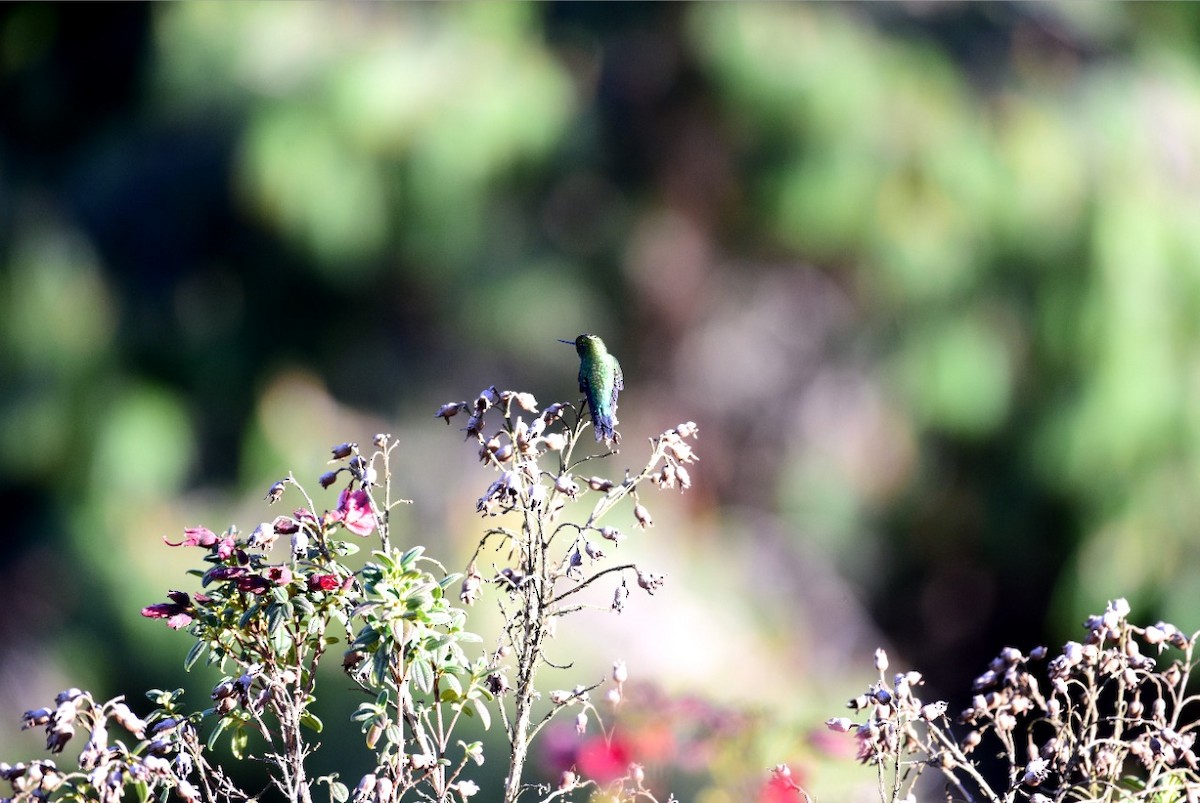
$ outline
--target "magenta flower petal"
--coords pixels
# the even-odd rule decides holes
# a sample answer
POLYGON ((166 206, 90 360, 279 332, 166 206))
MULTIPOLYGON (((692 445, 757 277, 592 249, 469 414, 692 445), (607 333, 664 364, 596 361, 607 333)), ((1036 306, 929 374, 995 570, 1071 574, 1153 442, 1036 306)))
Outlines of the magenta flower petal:
POLYGON ((337 512, 338 517, 346 528, 355 534, 361 536, 366 536, 375 530, 376 522, 369 495, 363 490, 352 491, 347 489, 340 494, 337 512))

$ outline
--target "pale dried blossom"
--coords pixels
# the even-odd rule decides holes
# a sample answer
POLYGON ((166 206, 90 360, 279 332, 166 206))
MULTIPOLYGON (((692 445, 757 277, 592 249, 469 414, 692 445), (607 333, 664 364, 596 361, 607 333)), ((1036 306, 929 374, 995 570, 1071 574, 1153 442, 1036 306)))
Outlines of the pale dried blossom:
MULTIPOLYGON (((1142 629, 1129 624, 1129 603, 1120 599, 1110 602, 1103 613, 1086 619, 1087 639, 1069 642, 1047 662, 1048 650, 1039 646, 1026 655, 1014 647, 1005 647, 973 681, 974 697, 958 719, 972 728, 959 736, 945 719, 945 701, 922 702, 915 692, 921 677, 914 673, 894 674, 890 686, 883 677, 888 663, 882 651, 877 651, 874 665, 882 678, 848 705, 867 721, 836 717, 825 722, 829 729, 854 735, 859 760, 898 772, 905 766, 930 766, 946 776, 962 798, 1001 801, 1025 799, 1040 802, 1079 799, 1148 803, 1165 799, 1200 800, 1200 759, 1195 752, 1194 698, 1189 698, 1185 687, 1196 662, 1191 651, 1195 639, 1162 622, 1142 629), (1014 798, 1012 789, 986 789, 986 778, 972 764, 978 754, 998 754, 1010 764, 1012 780, 1028 790, 1014 798), (1161 669, 1142 652, 1142 646, 1183 649, 1184 655, 1161 669), (1046 695, 1034 670, 1041 666, 1050 682, 1046 695), (980 749, 990 739, 996 749, 980 749), (1133 784, 1125 782, 1131 776, 1142 779, 1133 784)), ((898 776, 892 802, 915 794, 898 776)))

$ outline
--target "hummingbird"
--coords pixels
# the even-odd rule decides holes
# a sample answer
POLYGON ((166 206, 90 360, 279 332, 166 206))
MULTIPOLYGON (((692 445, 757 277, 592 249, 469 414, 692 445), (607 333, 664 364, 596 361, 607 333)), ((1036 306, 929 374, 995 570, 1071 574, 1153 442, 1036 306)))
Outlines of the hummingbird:
POLYGON ((585 396, 590 412, 596 440, 608 443, 620 443, 620 437, 614 427, 619 423, 616 417, 618 393, 623 389, 623 375, 619 362, 607 349, 602 339, 595 335, 583 333, 574 340, 559 340, 561 342, 574 345, 580 358, 580 367, 578 375, 579 389, 585 396))

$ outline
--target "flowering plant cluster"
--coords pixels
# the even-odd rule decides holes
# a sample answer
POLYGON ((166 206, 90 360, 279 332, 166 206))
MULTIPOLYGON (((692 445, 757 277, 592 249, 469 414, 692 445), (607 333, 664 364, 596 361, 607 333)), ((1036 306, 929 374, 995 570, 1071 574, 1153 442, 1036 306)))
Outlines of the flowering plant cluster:
POLYGON ((13 800, 113 801, 176 797, 189 803, 259 799, 265 790, 243 790, 210 755, 216 742, 227 739, 235 759, 252 758, 268 767, 271 785, 289 801, 309 803, 322 785, 334 803, 391 803, 405 799, 463 803, 482 791, 471 770, 485 760, 483 743, 455 738, 465 717, 489 726, 498 717, 510 749, 504 788, 487 799, 564 800, 601 793, 611 801, 657 801, 637 764, 590 778, 576 764, 563 769, 555 784, 532 784, 523 779, 532 739, 560 714, 570 714, 580 735, 595 727, 607 742, 615 735, 603 726, 600 707, 620 705, 629 672, 622 660, 593 684, 543 692, 537 682, 559 620, 588 606, 621 610, 633 584, 652 595, 665 578, 634 563, 608 559, 627 536, 606 518, 627 497, 633 526, 644 530, 654 523, 638 492, 647 482, 662 489, 689 488, 696 425, 689 421, 650 440, 650 456, 641 469, 614 480, 579 470, 616 451, 578 456, 575 450, 589 421, 575 405, 558 403, 539 410, 532 395, 488 388, 472 403, 445 404, 437 413, 449 423, 460 411, 468 414, 465 431, 493 476, 475 508, 488 524, 464 573, 449 573, 419 545, 397 548, 390 514, 406 501, 393 496, 392 458, 398 442, 389 435, 375 435, 368 450, 350 442, 332 448, 333 468, 317 480, 323 489, 341 486, 334 506, 324 512, 291 474, 266 494, 271 505, 298 496, 299 505, 244 534, 235 527, 218 534, 204 527, 189 528, 171 547, 199 550, 198 591, 173 590, 141 612, 195 639, 184 665, 205 661, 224 672, 204 710, 188 710, 180 692, 149 691, 154 708, 140 718, 121 698, 103 702, 78 689, 63 691, 52 706, 25 713, 25 727, 44 727, 48 751, 59 754, 78 731, 88 735, 75 767, 59 769, 52 759, 0 766, 13 800), (318 668, 337 644, 343 672, 362 693, 362 701, 349 716, 361 726, 363 747, 373 755, 373 768, 352 789, 335 775, 313 778, 307 766, 324 725, 311 709, 320 688, 318 668), (467 628, 468 608, 488 592, 503 613, 503 626, 485 650, 482 638, 467 628), (378 544, 355 568, 347 561, 369 536, 378 544), (607 603, 597 606, 588 592, 608 581, 607 603), (608 683, 601 701, 591 694, 608 683))
POLYGON ((1197 634, 1188 635, 1166 622, 1137 627, 1127 619, 1131 608, 1123 598, 1109 602, 1104 613, 1088 617, 1084 642, 1069 641, 1057 655, 1040 646, 1027 654, 1007 646, 974 681, 971 703, 952 724, 946 701, 923 702, 917 693, 923 677, 911 671, 887 679, 888 658, 878 649, 874 660, 880 679, 848 704, 856 716, 830 718, 826 726, 855 738, 859 760, 877 767, 879 799, 886 802, 916 801, 919 780, 927 769, 942 777, 948 799, 997 803, 1055 803, 1078 800, 1171 803, 1200 800, 1200 762, 1195 751, 1200 696, 1189 690, 1197 634), (979 759, 1001 758, 1002 771, 995 773, 979 759))

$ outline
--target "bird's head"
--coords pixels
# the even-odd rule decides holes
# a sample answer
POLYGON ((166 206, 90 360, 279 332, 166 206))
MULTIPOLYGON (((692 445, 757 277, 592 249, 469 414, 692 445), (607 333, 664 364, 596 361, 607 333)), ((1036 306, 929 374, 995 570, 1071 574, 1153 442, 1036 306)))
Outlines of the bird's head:
POLYGON ((606 349, 604 344, 601 338, 592 334, 584 333, 579 335, 573 340, 567 340, 559 339, 559 342, 574 345, 578 354, 582 357, 588 354, 605 353, 606 349))

